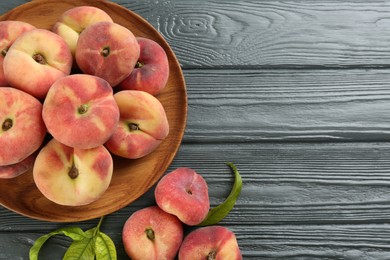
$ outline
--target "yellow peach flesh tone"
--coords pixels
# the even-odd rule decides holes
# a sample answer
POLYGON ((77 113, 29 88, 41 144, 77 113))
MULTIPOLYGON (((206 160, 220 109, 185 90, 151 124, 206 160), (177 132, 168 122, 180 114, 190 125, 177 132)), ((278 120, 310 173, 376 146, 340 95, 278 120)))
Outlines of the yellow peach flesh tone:
POLYGON ((104 11, 98 8, 91 6, 79 6, 70 9, 63 13, 53 27, 52 31, 57 34, 61 36, 67 43, 71 50, 73 56, 74 56, 78 38, 80 33, 86 28, 90 25, 99 22, 104 21, 113 22, 112 18, 104 11))
POLYGON ((4 59, 3 65, 5 78, 11 86, 22 90, 30 94, 39 99, 43 99, 51 86, 56 80, 70 74, 72 63, 72 58, 69 47, 61 37, 47 30, 41 29, 34 29, 23 34, 15 40, 4 59), (37 55, 40 57, 38 62, 36 59, 37 55))
POLYGON ((105 146, 113 153, 119 156, 132 159, 140 158, 154 151, 169 133, 169 125, 164 108, 158 99, 146 92, 133 90, 128 90, 124 91, 120 91, 114 95, 115 100, 118 105, 120 112, 120 120, 116 130, 105 146))
POLYGON ((113 170, 113 162, 110 153, 102 146, 90 149, 77 149, 66 146, 60 143, 53 138, 40 152, 37 157, 33 170, 33 175, 35 183, 44 196, 50 200, 60 205, 77 206, 89 204, 101 197, 108 187, 111 181, 113 170), (73 174, 69 173, 73 168, 73 174))
POLYGON ((1 21, 0 24, 0 86, 5 86, 9 85, 4 76, 3 64, 4 58, 10 47, 14 42, 18 36, 27 31, 32 30, 37 28, 28 23, 20 21, 1 21))

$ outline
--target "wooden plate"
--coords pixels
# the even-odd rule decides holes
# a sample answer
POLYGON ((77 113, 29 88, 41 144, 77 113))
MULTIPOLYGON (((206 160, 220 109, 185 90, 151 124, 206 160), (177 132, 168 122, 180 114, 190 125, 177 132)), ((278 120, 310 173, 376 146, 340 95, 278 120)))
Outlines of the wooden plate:
POLYGON ((165 50, 170 62, 170 75, 167 86, 157 97, 165 108, 170 126, 170 132, 168 136, 154 152, 140 159, 132 160, 114 157, 114 175, 109 188, 100 199, 86 206, 72 207, 58 205, 45 198, 36 187, 32 177, 32 172, 28 172, 14 179, 0 180, 0 204, 5 207, 24 216, 47 221, 60 222, 73 222, 91 219, 106 215, 125 207, 138 198, 154 185, 167 170, 178 150, 184 133, 187 116, 187 96, 184 78, 179 64, 172 50, 159 32, 144 19, 133 12, 112 2, 102 1, 72 0, 63 1, 53 0, 36 0, 22 5, 0 16, 0 20, 16 20, 28 22, 39 28, 50 29, 64 11, 76 6, 87 5, 95 6, 107 12, 115 22, 129 28, 135 35, 152 39, 159 43, 165 50))

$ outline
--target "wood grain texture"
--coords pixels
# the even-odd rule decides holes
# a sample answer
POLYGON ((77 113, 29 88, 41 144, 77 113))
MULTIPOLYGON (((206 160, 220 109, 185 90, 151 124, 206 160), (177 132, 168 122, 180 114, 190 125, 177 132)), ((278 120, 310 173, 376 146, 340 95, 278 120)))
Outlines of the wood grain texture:
MULTIPOLYGON (((390 254, 388 242, 390 238, 386 232, 390 215, 390 196, 388 190, 390 183, 390 164, 388 160, 390 153, 390 143, 286 143, 242 144, 238 147, 234 144, 186 144, 182 146, 170 169, 185 166, 195 169, 204 176, 210 188, 210 200, 213 207, 222 201, 232 184, 232 174, 224 162, 229 161, 236 163, 244 182, 242 193, 234 209, 220 224, 234 230, 246 260, 263 258, 286 259, 302 257, 307 254, 307 259, 342 257, 361 256, 354 259, 373 259, 382 255, 384 260, 390 254)), ((29 243, 41 233, 50 232, 58 227, 76 225, 86 229, 96 226, 97 220, 93 220, 75 223, 47 223, 35 220, 30 220, 3 209, 0 215, 0 243, 10 243, 9 236, 25 240, 24 250, 29 250, 29 243)), ((122 250, 120 233, 126 219, 135 211, 145 206, 154 204, 153 188, 138 200, 126 207, 106 217, 102 230, 109 233, 116 243, 118 250, 122 250)), ((67 240, 54 240, 54 247, 67 245, 67 240)))
POLYGON ((216 142, 287 141, 390 141, 390 111, 389 107, 390 99, 390 74, 388 70, 356 70, 210 70, 196 70, 184 71, 187 83, 189 110, 186 133, 185 131, 184 142, 216 142))
MULTIPOLYGON (((230 228, 238 237, 238 242, 241 248, 244 249, 244 259, 286 259, 290 260, 345 259, 386 260, 390 258, 390 250, 388 233, 390 225, 386 224, 372 225, 352 225, 295 226, 285 225, 281 226, 275 225, 230 228)), ((28 251, 34 240, 45 233, 41 232, 26 232, 22 235, 0 233, 0 259, 14 260, 19 259, 28 259, 28 251), (16 242, 18 245, 17 250, 14 245, 16 242), (1 238, 7 235, 7 239, 1 239, 1 238)), ((57 236, 47 242, 47 243, 42 249, 39 260, 47 260, 60 259, 66 250, 70 243, 67 239, 57 236)), ((119 238, 121 234, 106 230, 101 230, 111 236, 117 245, 118 251, 118 259, 122 260, 129 259, 124 252, 122 243, 119 238)))
MULTIPOLYGON (((210 187, 210 200, 213 207, 227 196, 233 180, 225 161, 236 163, 245 183, 241 195, 234 209, 221 223, 235 232, 245 259, 281 259, 304 260, 309 259, 390 260, 390 192, 390 127, 389 123, 390 74, 388 68, 390 63, 389 30, 390 2, 356 0, 342 1, 330 0, 246 1, 242 0, 158 1, 114 0, 119 4, 139 14, 154 26, 169 43, 179 60, 187 83, 188 101, 188 121, 182 145, 168 171, 183 166, 194 168, 204 176, 210 187)), ((72 223, 49 223, 24 217, 0 207, 0 259, 27 259, 28 250, 36 238, 59 227, 74 225, 87 229, 96 225, 97 219, 72 223)), ((135 210, 154 204, 153 187, 137 200, 120 210, 106 216, 101 230, 111 236, 116 244, 119 259, 127 259, 121 240, 121 230, 125 221, 135 210)), ((66 238, 56 237, 43 249, 42 259, 56 259, 61 257, 69 242, 66 238)), ((0 1, 0 10, 6 11, 28 0, 0 1)))
MULTIPOLYGON (((231 0, 223 1, 201 0, 196 2, 188 1, 139 1, 117 0, 119 4, 141 15, 157 29, 169 43, 177 55, 183 68, 198 68, 202 67, 213 68, 231 68, 235 66, 250 68, 270 68, 277 67, 290 68, 355 67, 383 67, 387 68, 390 62, 390 35, 388 31, 389 21, 390 3, 381 1, 338 1, 334 0, 320 1, 311 0, 307 1, 290 0, 286 1, 251 1, 243 0, 235 1, 231 0)), ((13 3, 0 3, 0 10, 6 10, 29 1, 25 0, 18 0, 13 3)))
POLYGON ((123 5, 139 13, 155 26, 164 36, 178 54, 179 59, 184 68, 215 67, 231 67, 235 66, 264 68, 275 67, 302 67, 306 68, 321 67, 348 67, 352 66, 371 67, 387 67, 390 61, 390 49, 389 45, 390 35, 388 31, 390 3, 381 1, 299 1, 222 1, 200 0, 194 5, 194 1, 122 1, 123 5))

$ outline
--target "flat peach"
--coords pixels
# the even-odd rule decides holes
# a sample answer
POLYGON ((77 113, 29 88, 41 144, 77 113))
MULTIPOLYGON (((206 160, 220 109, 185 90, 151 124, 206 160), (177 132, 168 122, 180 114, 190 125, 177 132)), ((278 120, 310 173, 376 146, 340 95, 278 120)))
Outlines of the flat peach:
POLYGON ((116 129, 119 118, 119 109, 113 96, 113 88, 104 80, 95 76, 84 74, 74 74, 65 77, 55 82, 50 89, 44 102, 42 115, 45 123, 50 134, 59 141, 68 146, 83 149, 87 149, 99 146, 105 143, 111 136, 116 129))
POLYGON ((79 35, 84 29, 93 24, 99 22, 104 21, 113 22, 112 18, 103 10, 93 6, 78 6, 70 9, 66 11, 59 17, 57 21, 54 25, 52 29, 53 32, 61 36, 66 42, 70 48, 72 55, 74 55, 79 35))
POLYGON ((120 111, 120 119, 116 129, 112 136, 105 144, 109 151, 119 156, 131 159, 135 159, 143 157, 149 154, 155 150, 167 136, 169 132, 169 123, 164 109, 161 103, 157 98, 146 92, 134 90, 122 90, 113 95, 117 103, 120 111))
POLYGON ((116 23, 106 22, 98 22, 87 27, 80 35, 77 43, 75 55, 76 63, 83 73, 97 76, 102 78, 109 82, 112 87, 114 87, 127 77, 133 70, 139 56, 140 50, 136 38, 130 30, 116 23))
POLYGON ((47 132, 45 125, 42 119, 42 104, 34 97, 24 92, 14 88, 6 87, 0 87, 0 122, 1 126, 0 131, 0 166, 4 166, 18 163, 25 159, 36 151, 41 145, 47 132))
POLYGON ((126 253, 130 258, 135 260, 140 259, 174 259, 178 251, 183 239, 183 224, 174 216, 165 212, 156 206, 149 206, 133 213, 127 220, 123 228, 122 235, 122 239, 126 253))
POLYGON ((36 152, 29 156, 25 159, 20 162, 14 164, 2 166, 0 166, 0 179, 9 179, 14 178, 25 173, 30 170, 32 170, 37 154, 37 152, 36 152))
POLYGON ((5 78, 3 68, 3 61, 10 47, 19 36, 25 32, 36 28, 36 27, 28 23, 20 21, 14 21, 8 20, 10 21, 0 21, 0 77, 0 86, 7 86, 8 84, 5 78))
POLYGON ((140 55, 138 59, 137 63, 134 69, 130 75, 119 84, 120 88, 123 90, 141 90, 149 93, 153 95, 156 95, 162 91, 165 87, 167 83, 169 76, 169 64, 167 56, 165 50, 156 42, 150 39, 145 38, 141 37, 137 37, 137 40, 140 47, 140 55))
POLYGON ((52 84, 57 80, 65 76, 70 74, 72 63, 72 56, 69 48, 65 41, 58 35, 48 30, 42 29, 34 29, 24 33, 18 37, 9 49, 3 63, 4 73, 5 78, 9 85, 24 91, 32 95, 38 99, 43 100, 52 84))
POLYGON ((33 169, 33 175, 34 181, 37 187, 48 200, 61 205, 74 206, 88 205, 101 197, 109 186, 113 172, 113 161, 111 155, 103 145, 92 149, 79 149, 70 147, 63 144, 52 138, 40 151, 35 161, 33 169))
POLYGON ((178 258, 180 260, 209 259, 207 260, 241 260, 242 256, 239 248, 235 234, 227 228, 222 226, 208 226, 206 227, 198 228, 187 235, 184 239, 179 251, 178 258))
POLYGON ((207 183, 202 176, 194 171, 193 169, 182 167, 176 169, 162 177, 160 181, 157 183, 155 191, 155 197, 157 205, 163 210, 178 217, 182 222, 190 226, 199 224, 204 220, 208 213, 210 208, 207 183))

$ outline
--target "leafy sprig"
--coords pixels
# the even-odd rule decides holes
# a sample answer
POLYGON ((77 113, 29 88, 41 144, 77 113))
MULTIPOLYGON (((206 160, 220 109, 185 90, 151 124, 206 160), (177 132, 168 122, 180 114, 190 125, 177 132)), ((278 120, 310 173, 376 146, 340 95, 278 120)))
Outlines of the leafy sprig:
POLYGON ((99 230, 103 221, 104 217, 101 217, 97 226, 84 232, 80 227, 68 227, 60 228, 48 234, 42 236, 37 239, 32 247, 30 248, 29 255, 30 260, 38 260, 39 251, 46 241, 53 236, 58 235, 64 235, 72 239, 73 241, 65 253, 63 260, 70 260, 76 259, 117 260, 117 255, 115 245, 110 237, 99 230))

